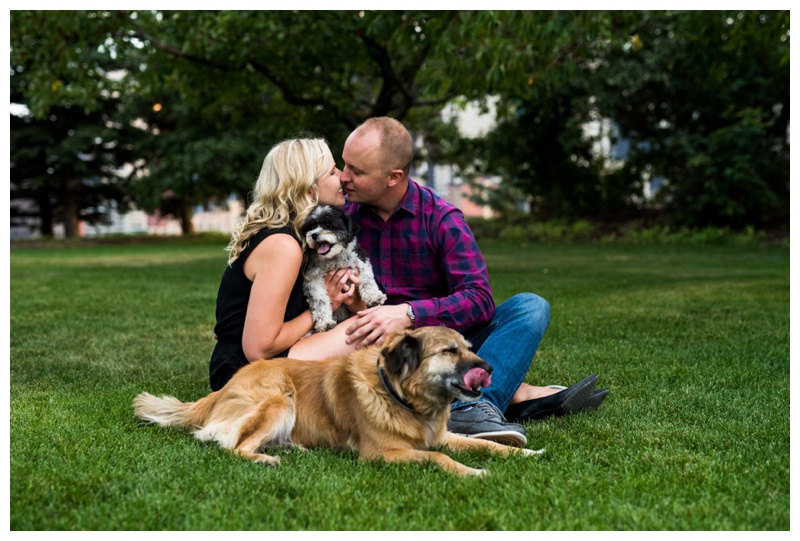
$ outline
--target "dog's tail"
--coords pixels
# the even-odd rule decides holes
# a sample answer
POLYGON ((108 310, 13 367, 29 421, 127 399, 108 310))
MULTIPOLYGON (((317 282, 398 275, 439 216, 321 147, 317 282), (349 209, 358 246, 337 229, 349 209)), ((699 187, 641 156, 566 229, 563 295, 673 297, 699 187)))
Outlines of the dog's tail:
POLYGON ((165 427, 172 426, 184 428, 196 428, 204 424, 207 409, 203 407, 205 399, 197 402, 182 402, 171 396, 156 397, 144 391, 136 397, 133 403, 135 415, 139 418, 150 423, 158 424, 165 427))

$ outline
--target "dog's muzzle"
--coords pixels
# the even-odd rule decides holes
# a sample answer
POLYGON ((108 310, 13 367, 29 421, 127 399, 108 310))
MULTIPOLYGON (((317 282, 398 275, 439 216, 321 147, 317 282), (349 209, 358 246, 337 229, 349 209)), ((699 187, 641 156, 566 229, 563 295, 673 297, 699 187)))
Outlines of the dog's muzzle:
POLYGON ((320 240, 320 233, 312 233, 307 235, 306 240, 308 246, 312 248, 315 252, 321 256, 326 255, 331 249, 333 245, 332 243, 322 240, 320 240))
POLYGON ((450 383, 455 389, 459 395, 474 399, 480 397, 482 393, 482 389, 491 386, 491 373, 493 369, 488 363, 482 361, 476 365, 473 365, 465 371, 463 375, 450 383))
POLYGON ((322 256, 323 256, 328 253, 331 249, 332 245, 328 243, 323 242, 321 243, 317 243, 316 242, 317 246, 313 248, 315 249, 316 253, 322 256))

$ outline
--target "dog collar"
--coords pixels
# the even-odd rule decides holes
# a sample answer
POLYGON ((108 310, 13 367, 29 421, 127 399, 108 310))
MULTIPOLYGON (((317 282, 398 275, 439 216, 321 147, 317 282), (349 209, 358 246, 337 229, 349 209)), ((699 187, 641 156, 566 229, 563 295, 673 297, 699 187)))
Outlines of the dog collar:
POLYGON ((405 400, 391 387, 387 381, 385 372, 382 367, 378 366, 379 370, 379 377, 381 382, 386 390, 396 403, 406 410, 410 412, 414 412, 413 407, 405 400))

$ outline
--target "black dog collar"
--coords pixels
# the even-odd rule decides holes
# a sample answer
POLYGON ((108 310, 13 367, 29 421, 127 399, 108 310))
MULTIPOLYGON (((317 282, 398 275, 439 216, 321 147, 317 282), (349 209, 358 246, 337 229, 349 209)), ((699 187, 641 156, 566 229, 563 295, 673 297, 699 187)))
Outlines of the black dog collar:
POLYGON ((413 407, 396 392, 389 384, 386 378, 386 375, 382 367, 378 366, 379 370, 379 377, 384 387, 389 394, 394 400, 398 404, 406 410, 413 413, 414 411, 413 407))

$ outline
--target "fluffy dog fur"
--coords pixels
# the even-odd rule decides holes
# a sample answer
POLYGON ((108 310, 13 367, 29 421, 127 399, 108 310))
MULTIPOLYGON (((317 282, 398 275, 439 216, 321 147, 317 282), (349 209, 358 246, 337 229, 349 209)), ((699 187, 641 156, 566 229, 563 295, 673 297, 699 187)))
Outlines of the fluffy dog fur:
POLYGON ((357 269, 359 273, 358 293, 368 308, 386 302, 386 296, 377 286, 370 263, 366 254, 357 244, 356 237, 358 226, 343 210, 337 207, 324 205, 316 208, 308 218, 301 229, 307 248, 308 259, 305 272, 304 293, 311 309, 315 332, 323 332, 332 328, 351 315, 343 304, 334 313, 325 287, 324 278, 328 271, 343 268, 357 269))
POLYGON ((530 456, 542 452, 505 446, 494 442, 459 436, 446 431, 452 399, 475 400, 491 381, 491 366, 470 351, 468 342, 457 332, 443 327, 428 327, 410 331, 402 331, 390 337, 384 347, 373 346, 356 351, 348 356, 320 361, 301 361, 289 359, 260 360, 243 367, 223 388, 195 402, 183 403, 172 397, 157 397, 144 392, 134 399, 135 415, 141 419, 161 425, 194 429, 196 437, 204 441, 215 440, 223 447, 259 463, 279 465, 279 458, 258 452, 265 447, 286 446, 340 448, 355 449, 363 459, 409 462, 433 461, 449 472, 461 475, 483 475, 485 470, 469 468, 443 453, 429 450, 443 445, 452 450, 483 449, 503 455, 515 452, 530 456))

